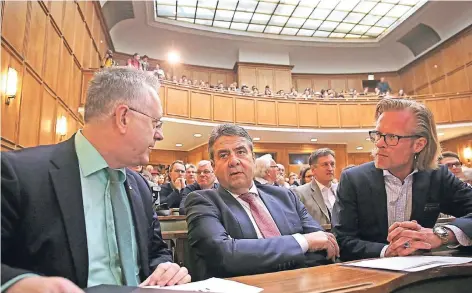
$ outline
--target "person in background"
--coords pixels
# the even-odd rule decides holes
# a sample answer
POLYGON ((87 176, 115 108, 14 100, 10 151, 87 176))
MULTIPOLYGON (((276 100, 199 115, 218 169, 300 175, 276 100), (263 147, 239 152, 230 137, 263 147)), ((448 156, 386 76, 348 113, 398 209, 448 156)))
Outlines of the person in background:
POLYGON ((196 183, 196 169, 195 165, 191 164, 186 164, 186 176, 185 174, 186 184, 188 185, 193 184, 195 181, 196 183))
POLYGON ((378 89, 378 94, 381 95, 385 95, 389 92, 392 92, 392 90, 389 85, 387 81, 386 82, 384 77, 381 77, 380 81, 377 84, 376 89, 378 89))
POLYGON ((165 182, 165 175, 161 174, 158 175, 158 180, 157 184, 160 185, 164 184, 165 182))
POLYGON ((255 176, 254 180, 260 184, 267 184, 274 185, 277 179, 278 171, 278 167, 276 163, 272 158, 271 154, 265 154, 255 160, 255 167, 254 176, 255 176))
MULTIPOLYGON (((156 64, 154 71, 154 74, 161 80, 166 79, 164 70, 162 68, 161 69, 159 64, 156 64)), ((168 80, 170 79, 170 75, 169 74, 168 80)))
POLYGON ((399 98, 406 97, 406 95, 403 89, 400 89, 398 93, 398 96, 399 98))
POLYGON ((290 172, 289 177, 288 183, 290 187, 294 187, 299 186, 298 179, 298 177, 296 173, 292 172, 290 172))
POLYGON ((168 179, 169 177, 169 182, 161 185, 160 198, 160 205, 166 204, 168 208, 178 208, 181 200, 181 194, 182 190, 186 187, 186 182, 185 178, 186 172, 184 162, 180 160, 176 160, 170 165, 168 179))
POLYGON ((149 69, 149 64, 148 59, 149 59, 147 55, 145 55, 141 58, 140 62, 141 70, 146 71, 150 70, 149 69))
POLYGON ((127 60, 127 66, 134 68, 138 70, 142 69, 141 68, 140 63, 140 55, 138 53, 134 53, 136 54, 133 54, 133 57, 127 60))
POLYGON ((459 157, 456 153, 448 151, 446 151, 441 154, 438 160, 439 164, 447 166, 448 169, 458 178, 462 180, 464 180, 465 179, 464 174, 462 168, 462 162, 461 162, 459 157))
POLYGON ((113 54, 112 50, 107 50, 107 51, 102 61, 101 68, 107 68, 111 67, 115 65, 115 63, 113 59, 113 54))
POLYGON ((311 182, 313 178, 313 174, 310 167, 303 168, 300 174, 300 185, 303 185, 311 182))
POLYGON ((286 182, 285 173, 285 169, 284 165, 280 164, 277 164, 278 170, 277 178, 276 181, 276 185, 280 186, 281 187, 290 188, 290 185, 286 182))
POLYGON ((154 171, 154 166, 152 165, 147 165, 146 167, 146 171, 148 171, 151 175, 154 171))

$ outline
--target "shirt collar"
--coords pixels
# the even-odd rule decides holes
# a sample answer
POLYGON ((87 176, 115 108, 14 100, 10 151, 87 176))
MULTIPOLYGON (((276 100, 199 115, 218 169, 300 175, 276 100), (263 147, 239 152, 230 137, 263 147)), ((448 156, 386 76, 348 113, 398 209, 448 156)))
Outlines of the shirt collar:
MULTIPOLYGON (((76 134, 74 139, 77 157, 78 157, 79 167, 81 170, 84 177, 87 177, 101 170, 109 167, 106 161, 94 146, 83 135, 80 129, 76 134)), ((124 167, 119 169, 114 169, 118 171, 120 182, 124 182, 126 179, 126 173, 124 167)))
MULTIPOLYGON (((389 171, 385 169, 384 168, 383 173, 384 177, 393 177, 398 178, 394 175, 389 171)), ((418 169, 416 168, 404 179, 408 178, 414 174, 418 172, 418 169)))
MULTIPOLYGON (((257 195, 257 196, 259 195, 256 185, 253 183, 251 188, 249 189, 249 193, 253 193, 257 195)), ((234 197, 236 198, 240 198, 238 197, 241 195, 235 194, 226 189, 224 189, 234 197)))
POLYGON ((329 187, 327 186, 325 186, 318 181, 314 178, 313 179, 312 183, 314 180, 318 186, 321 192, 324 188, 330 189, 332 187, 332 183, 329 187))

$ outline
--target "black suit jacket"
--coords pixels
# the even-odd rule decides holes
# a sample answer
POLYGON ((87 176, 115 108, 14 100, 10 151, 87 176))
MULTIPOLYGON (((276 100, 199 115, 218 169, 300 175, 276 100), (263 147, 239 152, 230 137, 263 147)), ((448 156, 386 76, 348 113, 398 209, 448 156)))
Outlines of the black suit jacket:
POLYGON ((172 184, 169 182, 164 184, 163 184, 159 187, 161 187, 160 196, 160 200, 161 204, 167 204, 168 209, 169 208, 179 208, 179 205, 182 197, 182 193, 183 189, 179 190, 173 188, 172 184))
POLYGON ((257 185, 260 196, 274 220, 282 236, 264 239, 257 239, 257 235, 252 223, 241 204, 221 186, 217 189, 194 191, 188 195, 185 205, 188 227, 188 239, 191 252, 191 272, 193 280, 199 280, 210 277, 228 277, 271 272, 298 268, 328 263, 325 252, 304 253, 292 234, 299 233, 303 234, 323 230, 319 224, 308 214, 304 206, 294 194, 288 189, 268 185, 264 186, 257 185))
MULTIPOLYGON (((195 183, 186 186, 183 190, 181 194, 182 198, 179 207, 179 214, 181 215, 185 215, 185 202, 188 195, 189 194, 194 191, 198 190, 202 190, 201 189, 200 185, 196 182, 193 182, 195 183)), ((213 189, 217 189, 219 185, 217 184, 219 183, 214 183, 213 185, 213 189)))
MULTIPOLYGON (((79 166, 75 150, 74 137, 57 145, 43 146, 10 152, 2 152, 1 157, 1 185, 2 189, 1 202, 1 255, 2 259, 1 270, 1 280, 2 284, 21 274, 32 273, 48 276, 63 276, 83 288, 87 286, 88 274, 88 252, 79 166)), ((171 254, 161 236, 160 225, 152 208, 151 192, 144 179, 133 171, 127 169, 127 179, 125 186, 132 211, 138 248, 141 280, 145 280, 160 262, 172 261, 171 254)))
MULTIPOLYGON (((379 258, 382 248, 387 244, 388 226, 387 198, 384 180, 383 170, 376 168, 373 161, 347 170, 342 173, 337 193, 338 199, 333 208, 333 217, 337 217, 337 223, 333 229, 340 247, 341 258, 345 261, 366 258, 379 258)), ((440 212, 458 217, 451 225, 455 225, 463 231, 468 237, 472 237, 472 189, 453 175, 444 165, 437 170, 419 171, 413 175, 412 200, 412 209, 411 220, 416 220, 422 227, 433 228, 440 212)))

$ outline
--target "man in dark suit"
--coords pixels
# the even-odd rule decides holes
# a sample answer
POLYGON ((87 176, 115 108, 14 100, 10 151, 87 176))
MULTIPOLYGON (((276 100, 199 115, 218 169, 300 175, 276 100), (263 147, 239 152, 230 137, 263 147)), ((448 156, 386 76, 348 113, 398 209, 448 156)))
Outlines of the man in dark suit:
POLYGON ((201 160, 197 165, 197 169, 196 173, 197 177, 195 182, 186 186, 182 192, 182 197, 179 208, 179 212, 181 215, 185 215, 185 201, 188 195, 192 192, 197 190, 214 189, 218 189, 218 183, 216 183, 216 178, 210 161, 206 160, 201 160))
POLYGON ((144 178, 125 166, 145 165, 149 159, 150 148, 162 138, 162 108, 156 90, 159 86, 157 79, 150 74, 130 68, 113 67, 98 72, 90 82, 85 109, 85 126, 68 140, 59 144, 2 153, 1 162, 2 167, 1 178, 2 193, 1 198, 2 255, 1 276, 2 292, 82 292, 81 288, 102 284, 131 285, 170 285, 189 282, 190 278, 186 269, 172 263, 171 254, 161 236, 160 226, 152 207, 151 192, 144 178))
POLYGON ((160 205, 165 204, 169 208, 178 208, 181 201, 182 196, 182 192, 186 186, 185 173, 186 175, 186 168, 184 162, 180 160, 175 160, 169 167, 169 182, 161 185, 161 189, 159 193, 160 199, 160 205))
POLYGON ((254 156, 252 139, 243 128, 235 125, 225 124, 214 128, 209 140, 209 152, 216 176, 220 185, 217 190, 203 190, 190 193, 185 204, 188 227, 188 238, 193 257, 192 272, 194 279, 201 279, 213 276, 226 277, 270 272, 324 264, 338 255, 338 246, 333 235, 324 231, 317 222, 313 220, 297 197, 287 189, 270 185, 254 185, 254 156))
POLYGON ((470 246, 472 234, 472 189, 453 175, 445 166, 437 167, 437 160, 440 150, 434 118, 430 110, 423 105, 412 100, 384 99, 378 103, 376 111, 376 130, 368 132, 375 147, 373 152, 375 161, 343 171, 338 188, 338 199, 335 204, 333 215, 338 217, 334 232, 340 245, 342 260, 410 255, 420 250, 434 249, 443 246, 470 246), (458 218, 443 227, 434 227, 440 211, 458 218))

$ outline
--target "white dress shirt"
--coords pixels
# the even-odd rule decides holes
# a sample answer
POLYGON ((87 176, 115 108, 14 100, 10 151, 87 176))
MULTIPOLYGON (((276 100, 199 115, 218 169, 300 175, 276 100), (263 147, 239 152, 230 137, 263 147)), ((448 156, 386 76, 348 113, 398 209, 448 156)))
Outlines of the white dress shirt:
POLYGON ((315 181, 317 184, 322 194, 323 199, 326 206, 329 210, 331 214, 332 213, 332 209, 334 205, 336 198, 335 187, 337 186, 334 184, 330 184, 330 186, 325 186, 315 179, 315 181))
MULTIPOLYGON (((418 169, 416 169, 407 176, 403 182, 392 174, 387 170, 383 170, 384 179, 387 198, 388 224, 389 228, 393 223, 398 222, 409 221, 411 217, 412 207, 412 200, 413 174, 417 173, 418 169)), ((455 226, 451 225, 443 225, 452 231, 460 245, 465 246, 471 246, 472 242, 462 230, 455 226)), ((387 244, 381 251, 380 257, 384 257, 388 246, 387 244)))
MULTIPOLYGON (((233 193, 227 190, 242 206, 247 214, 254 228, 259 239, 264 238, 261 233, 259 228, 256 223, 254 218, 251 212, 249 203, 239 198, 239 195, 233 193)), ((254 183, 248 192, 256 194, 255 198, 258 205, 264 209, 273 221, 273 218, 269 211, 260 197, 256 186, 254 183)), ((308 242, 303 235, 297 233, 292 235, 299 244, 303 252, 304 253, 308 251, 309 246, 308 242)))

